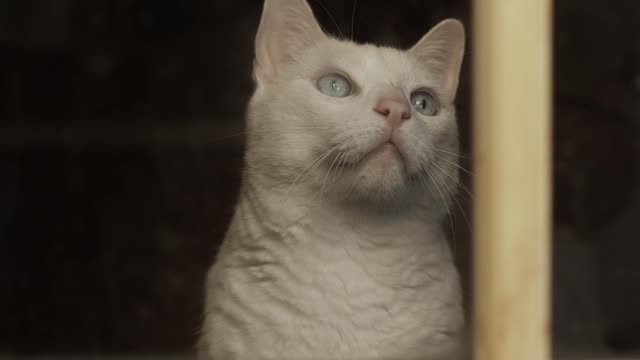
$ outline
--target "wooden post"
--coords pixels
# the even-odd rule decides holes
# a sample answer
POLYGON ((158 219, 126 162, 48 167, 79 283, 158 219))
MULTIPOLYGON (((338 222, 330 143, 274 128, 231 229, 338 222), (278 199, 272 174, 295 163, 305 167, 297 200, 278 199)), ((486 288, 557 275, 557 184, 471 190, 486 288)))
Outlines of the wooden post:
POLYGON ((551 0, 475 0, 472 38, 474 114, 473 123, 475 188, 474 215, 474 312, 473 323, 475 360, 545 360, 550 358, 550 248, 551 196, 550 173, 551 139, 550 135, 551 77, 551 0))

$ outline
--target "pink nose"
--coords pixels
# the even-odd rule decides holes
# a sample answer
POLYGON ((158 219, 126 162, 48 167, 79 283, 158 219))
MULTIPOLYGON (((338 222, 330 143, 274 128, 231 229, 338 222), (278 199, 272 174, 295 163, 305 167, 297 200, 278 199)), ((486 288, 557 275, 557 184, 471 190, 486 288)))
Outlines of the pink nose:
POLYGON ((386 97, 379 100, 375 107, 374 106, 374 111, 382 115, 390 122, 393 127, 398 126, 405 120, 409 119, 411 115, 409 107, 406 101, 402 99, 386 97))

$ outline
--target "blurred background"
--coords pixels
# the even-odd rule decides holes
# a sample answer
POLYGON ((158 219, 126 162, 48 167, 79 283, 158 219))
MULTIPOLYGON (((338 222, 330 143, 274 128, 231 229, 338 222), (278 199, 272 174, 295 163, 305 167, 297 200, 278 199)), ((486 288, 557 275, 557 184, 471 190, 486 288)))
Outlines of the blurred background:
MULTIPOLYGON (((201 319, 204 277, 232 213, 242 163, 245 104, 251 93, 252 46, 262 4, 262 0, 4 0, 0 2, 0 353, 10 357, 52 354, 187 354, 192 351, 201 319)), ((554 237, 554 341, 556 350, 627 354, 640 351, 640 196, 638 190, 640 175, 640 4, 637 0, 555 0, 554 237)), ((309 0, 326 31, 361 41, 404 47, 410 46, 440 19, 460 17, 470 27, 470 3, 466 0, 346 0, 309 0)), ((470 198, 461 193, 454 217, 456 253, 469 297, 470 229, 462 214, 470 215, 470 198)), ((458 102, 463 152, 470 156, 470 47, 463 72, 458 102)), ((465 184, 472 186, 471 176, 464 177, 465 184)), ((462 163, 471 170, 471 160, 462 163)))

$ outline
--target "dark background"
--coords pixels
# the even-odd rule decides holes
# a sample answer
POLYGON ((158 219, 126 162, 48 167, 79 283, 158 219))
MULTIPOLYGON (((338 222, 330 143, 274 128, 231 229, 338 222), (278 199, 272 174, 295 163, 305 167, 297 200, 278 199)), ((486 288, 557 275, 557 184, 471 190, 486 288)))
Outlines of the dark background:
MULTIPOLYGON (((0 0, 0 353, 27 354, 50 353, 87 353, 188 352, 193 348, 200 320, 204 276, 231 214, 242 163, 244 107, 251 92, 252 43, 260 15, 262 1, 236 0, 0 0)), ((640 350, 640 261, 638 173, 640 166, 640 30, 638 1, 557 0, 555 4, 554 235, 554 324, 556 349, 585 349, 623 353, 640 350)), ((440 19, 457 16, 471 28, 468 0, 423 0, 368 1, 309 0, 321 22, 329 32, 363 41, 403 47, 410 46, 440 19)), ((470 230, 461 213, 470 214, 469 197, 460 195, 461 208, 454 212, 457 257, 468 287, 470 230)), ((458 98, 463 152, 469 154, 470 46, 458 98)))

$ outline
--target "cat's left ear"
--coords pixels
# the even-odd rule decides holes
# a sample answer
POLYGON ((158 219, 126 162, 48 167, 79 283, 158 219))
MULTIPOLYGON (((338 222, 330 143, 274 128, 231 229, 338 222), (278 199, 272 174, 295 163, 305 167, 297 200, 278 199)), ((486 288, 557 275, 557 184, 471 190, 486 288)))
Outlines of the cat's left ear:
POLYGON ((465 40, 464 26, 460 21, 453 19, 446 19, 438 24, 431 30, 409 50, 409 53, 418 58, 421 63, 428 67, 430 71, 437 79, 438 83, 438 87, 449 99, 453 100, 457 91, 459 75, 464 54, 465 40))

